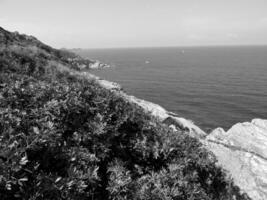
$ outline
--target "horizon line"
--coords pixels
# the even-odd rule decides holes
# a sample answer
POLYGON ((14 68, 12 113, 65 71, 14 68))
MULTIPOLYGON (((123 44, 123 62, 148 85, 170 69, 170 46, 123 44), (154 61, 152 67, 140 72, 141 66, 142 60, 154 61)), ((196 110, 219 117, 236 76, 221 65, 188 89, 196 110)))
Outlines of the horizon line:
POLYGON ((65 50, 63 49, 70 50, 93 50, 110 49, 141 49, 158 48, 199 48, 218 47, 267 47, 267 44, 225 44, 227 45, 222 44, 218 44, 216 45, 184 45, 178 46, 180 45, 174 46, 140 46, 118 47, 105 47, 83 48, 77 47, 73 48, 69 48, 63 47, 58 49, 60 49, 65 50))

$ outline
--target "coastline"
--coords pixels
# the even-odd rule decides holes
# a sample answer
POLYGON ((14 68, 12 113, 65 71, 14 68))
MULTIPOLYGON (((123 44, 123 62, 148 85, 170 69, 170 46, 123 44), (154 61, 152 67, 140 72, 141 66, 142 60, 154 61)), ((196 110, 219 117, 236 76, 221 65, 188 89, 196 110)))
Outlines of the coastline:
MULTIPOLYGON (((174 154, 177 164, 186 163, 185 171, 193 174, 196 169, 200 175, 195 177, 196 182, 202 181, 204 190, 209 187, 210 181, 215 184, 211 187, 214 193, 222 191, 220 187, 226 191, 222 193, 224 197, 229 196, 239 199, 239 189, 247 196, 255 200, 267 200, 267 120, 255 119, 251 122, 236 124, 226 132, 220 128, 215 129, 212 133, 208 134, 189 120, 169 111, 157 104, 127 94, 119 84, 102 79, 90 73, 88 69, 79 67, 83 60, 70 52, 62 52, 44 45, 34 38, 25 36, 14 35, 0 28, 0 38, 7 47, 4 47, 3 72, 10 73, 14 71, 19 73, 7 78, 2 87, 9 91, 10 80, 12 83, 12 89, 10 102, 17 102, 21 95, 20 91, 31 94, 40 91, 49 91, 44 89, 46 83, 49 88, 55 88, 49 82, 59 79, 65 75, 64 84, 47 93, 51 94, 64 90, 57 100, 51 100, 46 96, 46 92, 42 95, 49 106, 42 109, 42 104, 38 104, 38 109, 46 113, 47 109, 58 110, 61 99, 72 99, 75 104, 67 104, 63 101, 62 107, 67 106, 67 111, 75 105, 77 96, 84 93, 87 98, 92 98, 79 88, 89 86, 92 90, 96 89, 99 98, 104 93, 103 100, 118 99, 124 104, 120 104, 119 111, 115 109, 116 105, 108 103, 108 108, 117 115, 121 117, 128 106, 132 109, 126 115, 135 115, 135 110, 143 114, 136 116, 136 121, 143 117, 148 117, 146 123, 155 122, 160 126, 150 136, 166 137, 162 142, 162 148, 154 154, 158 145, 157 140, 153 140, 153 148, 149 147, 149 151, 156 160, 163 147, 171 142, 177 149, 174 154), (33 78, 32 82, 37 80, 36 85, 30 84, 28 89, 25 85, 28 72, 33 78), (69 83, 74 91, 69 98, 65 96, 64 91, 69 92, 69 83), (72 85, 73 78, 78 81, 85 80, 77 85, 72 85), (22 79, 22 84, 18 86, 16 78, 22 79), (202 170, 210 175, 202 178, 202 170), (223 176, 222 182, 217 182, 218 177, 223 176), (46 82, 41 81, 40 77, 47 78, 46 82), (180 159, 180 152, 185 156, 180 159), (191 161, 195 162, 193 170, 191 161), (12 94, 18 94, 13 99, 12 94), (180 149, 179 144, 184 148, 180 149), (212 163, 208 161, 212 158, 212 163)), ((79 101, 79 108, 69 117, 69 112, 67 112, 68 120, 68 129, 64 129, 64 135, 72 134, 76 135, 76 131, 83 126, 80 122, 80 116, 85 120, 91 120, 91 113, 81 114, 80 109, 91 110, 92 105, 87 104, 87 101, 79 101), (76 129, 72 129, 72 121, 77 118, 76 129)), ((27 125, 26 131, 31 132, 38 139, 41 135, 37 126, 39 123, 44 131, 44 135, 50 134, 54 137, 54 122, 49 115, 44 124, 37 122, 33 127, 27 125)), ((24 111, 24 103, 28 104, 29 100, 22 102, 17 109, 7 109, 6 114, 14 111, 15 115, 8 115, 8 125, 13 119, 17 120, 16 126, 20 125, 21 117, 26 123, 29 119, 24 111)), ((97 115, 82 133, 88 136, 88 130, 95 127, 95 123, 100 126, 93 132, 97 137, 103 130, 102 115, 97 115)), ((39 119, 39 113, 35 113, 35 103, 40 99, 33 94, 31 109, 34 108, 34 120, 39 119)), ((9 139, 7 136, 3 147, 13 154, 14 145, 9 145, 9 139)), ((125 123, 130 126, 130 130, 126 128, 126 133, 131 133, 131 128, 139 127, 139 123, 130 123, 125 123)), ((76 137, 79 153, 83 153, 82 146, 79 138, 76 137)), ((28 144, 20 142, 22 153, 28 148, 28 144)), ((15 129, 6 129, 8 136, 12 133, 19 134, 15 129)), ((109 128, 118 132, 124 135, 124 131, 120 131, 114 125, 109 128)), ((105 112, 106 105, 98 107, 99 113, 105 112)), ((55 128, 61 132, 58 127, 65 127, 65 120, 60 120, 60 126, 55 128)), ((116 144, 122 140, 115 135, 112 140, 116 144)), ((115 157, 123 148, 119 144, 120 149, 115 148, 114 153, 115 157)), ((25 161, 26 156, 20 155, 14 159, 25 161)), ((41 140, 41 144, 47 145, 55 139, 49 141, 41 140)), ((145 138, 140 142, 141 146, 148 144, 145 138)), ((144 128, 136 129, 136 133, 143 133, 144 128)), ((169 145, 166 155, 173 152, 169 145)), ((59 141, 66 141, 60 134, 59 141)), ((58 142, 60 149, 62 149, 62 142, 58 142)), ((0 155, 2 159, 7 160, 6 156, 0 155)), ((12 190, 10 184, 6 190, 12 190)), ((25 95, 27 100, 32 95, 25 95)), ((106 168, 107 164, 103 163, 102 167, 106 168)), ((104 140, 104 145, 110 142, 104 140)), ((174 173, 169 178, 179 174, 174 173)), ((137 161, 140 156, 134 157, 137 161)), ((0 99, 5 96, 0 94, 0 99)), ((51 155, 55 152, 52 148, 51 155)), ((144 156, 144 161, 149 157, 144 156)), ((87 162, 82 166, 88 166, 87 162)), ((103 65, 97 64, 98 68, 103 65)), ((91 61, 85 59, 86 63, 91 61)), ((118 127, 123 127, 121 123, 118 127)), ((67 163, 72 160, 67 159, 67 163)), ((108 171, 104 169, 106 175, 108 171)))

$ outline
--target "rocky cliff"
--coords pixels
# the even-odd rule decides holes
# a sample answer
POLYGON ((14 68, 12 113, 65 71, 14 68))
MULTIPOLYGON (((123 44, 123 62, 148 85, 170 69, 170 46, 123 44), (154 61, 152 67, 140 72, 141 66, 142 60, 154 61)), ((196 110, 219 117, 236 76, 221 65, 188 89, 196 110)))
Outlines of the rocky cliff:
POLYGON ((79 57, 74 57, 76 58, 68 58, 68 61, 73 65, 80 70, 97 69, 110 68, 111 66, 107 64, 101 62, 97 60, 91 60, 79 57))
POLYGON ((207 148, 213 152, 216 156, 218 160, 220 165, 222 165, 224 169, 226 169, 233 178, 236 184, 244 191, 246 191, 251 198, 257 200, 263 200, 267 199, 267 120, 255 119, 250 122, 239 123, 235 125, 226 132, 220 128, 215 129, 212 133, 207 136, 205 141, 207 148))

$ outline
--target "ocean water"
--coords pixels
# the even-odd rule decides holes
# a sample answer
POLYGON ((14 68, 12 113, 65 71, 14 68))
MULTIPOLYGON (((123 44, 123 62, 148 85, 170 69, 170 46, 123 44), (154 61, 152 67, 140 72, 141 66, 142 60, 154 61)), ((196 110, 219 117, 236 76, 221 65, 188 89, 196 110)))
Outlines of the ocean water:
POLYGON ((267 119, 267 47, 261 46, 247 46, 239 47, 197 47, 163 48, 141 48, 117 49, 77 50, 76 52, 84 57, 98 60, 112 65, 112 68, 99 70, 91 70, 92 73, 102 78, 119 83, 127 93, 138 97, 161 105, 168 110, 176 113, 180 116, 192 120, 199 126, 208 132, 213 129, 219 127, 227 129, 236 123, 241 122, 249 121, 254 118, 263 118, 267 119))

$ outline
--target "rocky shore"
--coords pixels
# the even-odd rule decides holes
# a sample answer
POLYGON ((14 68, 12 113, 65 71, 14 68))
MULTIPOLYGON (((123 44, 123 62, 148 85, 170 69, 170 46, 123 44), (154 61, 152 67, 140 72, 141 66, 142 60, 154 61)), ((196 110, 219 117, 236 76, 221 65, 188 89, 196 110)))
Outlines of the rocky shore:
POLYGON ((254 119, 250 122, 240 123, 236 124, 226 132, 221 128, 217 128, 211 133, 207 136, 204 142, 207 148, 213 152, 216 156, 220 165, 227 170, 234 180, 235 183, 253 199, 258 200, 263 200, 267 199, 267 120, 259 119, 254 119))
POLYGON ((68 61, 69 62, 74 66, 80 70, 97 69, 110 68, 111 66, 107 64, 101 62, 97 60, 93 60, 85 59, 79 57, 75 57, 73 58, 69 58, 67 59, 68 61))

